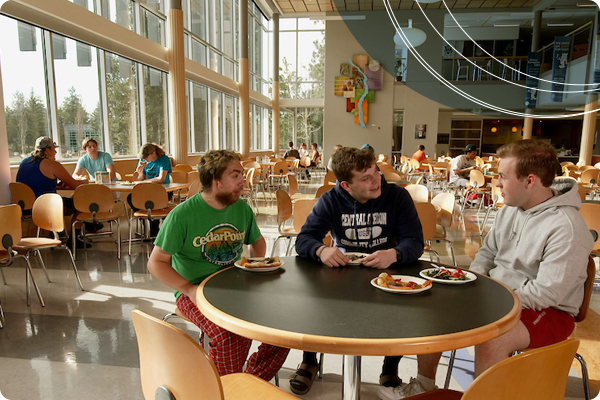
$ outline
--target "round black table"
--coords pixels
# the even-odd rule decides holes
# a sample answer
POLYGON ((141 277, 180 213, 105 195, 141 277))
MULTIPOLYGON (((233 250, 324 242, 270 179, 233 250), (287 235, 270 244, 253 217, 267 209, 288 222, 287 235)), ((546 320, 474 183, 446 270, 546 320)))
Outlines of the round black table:
MULTIPOLYGON (((231 267, 210 276, 199 287, 197 294, 198 307, 212 322, 239 335, 271 344, 296 349, 345 355, 344 398, 358 398, 360 379, 360 355, 372 356, 425 354, 472 346, 499 336, 513 327, 519 320, 521 305, 514 292, 491 278, 479 275, 477 280, 463 285, 433 284, 433 289, 417 294, 397 294, 387 293, 372 286, 369 281, 383 271, 359 266, 332 268, 297 257, 284 257, 285 266, 277 271, 266 273, 254 273, 231 267)), ((427 262, 418 261, 393 267, 385 271, 391 274, 418 276, 419 271, 432 265, 427 262)))

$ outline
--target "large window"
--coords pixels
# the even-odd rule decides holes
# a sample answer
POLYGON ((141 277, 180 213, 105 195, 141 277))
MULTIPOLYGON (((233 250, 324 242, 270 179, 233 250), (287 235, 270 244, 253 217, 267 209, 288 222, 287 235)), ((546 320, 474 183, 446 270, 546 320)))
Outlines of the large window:
POLYGON ((304 108, 298 107, 290 110, 285 110, 280 113, 280 147, 285 148, 289 141, 293 141, 297 145, 303 142, 309 147, 309 143, 317 143, 319 148, 322 149, 323 143, 323 121, 324 111, 320 108, 304 108))
POLYGON ((279 51, 280 57, 280 94, 281 98, 297 99, 324 98, 324 59, 325 54, 324 43, 324 21, 312 21, 307 18, 299 18, 297 19, 280 19, 280 47, 279 51))
POLYGON ((271 148, 272 136, 272 130, 270 129, 271 111, 263 107, 251 103, 251 141, 250 150, 265 150, 271 148))

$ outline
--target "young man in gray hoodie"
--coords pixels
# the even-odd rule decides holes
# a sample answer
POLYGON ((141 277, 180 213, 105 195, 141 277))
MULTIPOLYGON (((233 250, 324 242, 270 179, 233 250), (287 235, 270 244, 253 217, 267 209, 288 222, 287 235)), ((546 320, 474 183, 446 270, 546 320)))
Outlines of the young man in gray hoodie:
MULTIPOLYGON (((554 179, 558 164, 557 155, 553 147, 536 140, 522 140, 502 146, 497 152, 500 157, 498 187, 502 190, 505 206, 498 212, 493 226, 469 269, 487 275, 505 284, 513 290, 521 301, 522 313, 520 321, 511 330, 499 337, 475 346, 475 376, 479 375, 488 368, 508 357, 513 351, 545 346, 565 340, 574 330, 574 317, 578 312, 583 300, 588 257, 593 247, 593 238, 579 212, 581 202, 576 181, 554 179)), ((419 375, 434 380, 441 353, 419 357, 419 375)), ((397 396, 380 392, 381 399, 397 399, 432 389, 422 385, 416 378, 411 390, 402 387, 395 389, 397 396)))

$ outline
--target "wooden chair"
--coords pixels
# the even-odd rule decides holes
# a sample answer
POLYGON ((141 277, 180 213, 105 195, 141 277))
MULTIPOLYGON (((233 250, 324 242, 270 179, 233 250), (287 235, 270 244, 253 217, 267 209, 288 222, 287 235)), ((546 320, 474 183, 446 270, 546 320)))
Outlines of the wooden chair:
POLYGON ((255 169, 251 168, 245 173, 245 186, 241 193, 241 198, 245 200, 251 208, 253 208, 255 213, 259 215, 259 210, 254 187, 254 177, 255 169))
POLYGON ((271 257, 272 256, 273 258, 277 242, 281 239, 288 239, 288 245, 286 251, 286 256, 290 252, 293 239, 297 237, 298 233, 293 226, 287 228, 285 224, 292 216, 292 202, 288 193, 280 189, 276 191, 277 209, 277 220, 279 236, 276 239, 273 245, 271 257))
POLYGON ((318 199, 296 199, 293 203, 293 227, 296 232, 300 232, 309 214, 316 203, 318 199))
POLYGON ((337 180, 334 172, 332 171, 328 171, 325 175, 323 181, 323 185, 331 185, 330 181, 331 182, 336 182, 336 180, 337 180))
POLYGON ((435 237, 436 233, 436 212, 435 208, 431 203, 424 202, 414 203, 422 226, 423 238, 425 242, 424 252, 428 252, 430 256, 430 260, 433 261, 432 255, 435 254, 437 258, 437 262, 440 262, 439 254, 431 248, 431 240, 435 237))
POLYGON ((129 223, 129 249, 128 254, 131 255, 131 249, 133 225, 134 220, 138 221, 143 220, 146 224, 146 232, 150 232, 150 225, 151 221, 156 219, 163 220, 173 208, 168 206, 168 196, 164 187, 158 183, 150 182, 142 182, 133 187, 131 199, 133 206, 140 210, 132 213, 129 223))
POLYGON ((288 164, 284 161, 279 161, 274 164, 272 168, 271 173, 269 177, 270 184, 274 187, 281 188, 287 178, 288 174, 288 164))
POLYGON ((415 203, 425 203, 429 202, 429 191, 426 186, 417 184, 408 184, 405 188, 409 193, 411 197, 415 203))
POLYGON ((193 170, 193 171, 188 172, 187 177, 187 182, 190 183, 191 183, 196 180, 199 180, 199 176, 197 171, 193 170))
POLYGON ((382 173, 386 181, 391 182, 401 181, 402 179, 401 175, 394 170, 392 171, 382 173))
POLYGON ((482 223, 480 227, 480 234, 482 237, 491 211, 496 211, 504 206, 504 201, 501 190, 496 185, 497 179, 493 179, 491 183, 491 194, 493 202, 486 207, 486 213, 482 223))
POLYGON ((431 203, 440 207, 440 211, 436 218, 436 223, 441 226, 443 231, 441 234, 436 232, 432 240, 443 241, 449 244, 453 263, 453 265, 457 266, 455 255, 452 242, 446 237, 446 227, 452 226, 455 204, 455 198, 453 194, 445 192, 446 193, 440 193, 431 200, 431 203))
POLYGON ((11 195, 11 200, 12 204, 17 204, 21 208, 23 220, 31 220, 31 212, 34 203, 36 199, 35 195, 32 189, 27 185, 23 183, 15 182, 9 182, 9 188, 11 195))
MULTIPOLYGON (((4 271, 1 268, 9 266, 13 263, 16 253, 12 247, 21 240, 21 207, 15 204, 0 206, 0 220, 2 223, 0 226, 0 271, 4 271)), ((33 282, 36 291, 41 304, 45 306, 43 299, 35 281, 31 270, 31 266, 28 259, 25 259, 27 264, 26 271, 27 305, 30 305, 29 296, 30 289, 29 282, 33 282)), ((0 302, 0 328, 4 328, 4 313, 0 302)), ((3 272, 1 273, 5 284, 6 282, 3 272)))
POLYGON ((131 315, 137 338, 140 357, 140 370, 142 389, 145 400, 159 399, 159 392, 167 398, 182 400, 200 398, 229 400, 246 399, 296 399, 295 397, 253 375, 240 373, 219 377, 216 367, 200 344, 179 329, 171 325, 138 310, 132 310, 131 315))
POLYGON ((187 197, 188 199, 195 195, 200 191, 202 187, 199 180, 198 179, 194 181, 193 181, 190 186, 188 190, 187 197))
MULTIPOLYGON (((598 233, 600 233, 600 204, 590 203, 583 203, 581 209, 578 211, 583 218, 589 230, 594 230, 598 233)), ((594 256, 600 256, 600 243, 596 242, 592 250, 591 254, 594 256)))
POLYGON ((76 259, 76 238, 77 236, 75 226, 77 223, 81 224, 81 235, 84 242, 86 237, 85 226, 85 222, 94 224, 108 222, 111 224, 111 232, 112 230, 112 222, 116 222, 117 242, 117 258, 121 259, 121 239, 119 214, 113 211, 115 204, 113 194, 109 188, 103 185, 97 184, 88 184, 76 187, 73 197, 74 205, 78 212, 77 216, 73 219, 71 228, 73 249, 73 255, 76 259))
POLYGON ((479 209, 480 211, 484 202, 483 196, 489 196, 491 192, 491 188, 486 187, 486 183, 485 178, 482 172, 478 170, 470 170, 470 178, 469 185, 472 187, 465 193, 461 211, 463 213, 466 206, 467 200, 470 194, 474 193, 481 197, 481 200, 479 204, 479 209))
MULTIPOLYGON (((28 262, 31 252, 36 253, 48 280, 50 282, 47 272, 40 250, 47 249, 54 249, 58 248, 66 250, 69 256, 79 288, 83 291, 84 289, 71 251, 59 238, 58 233, 65 231, 63 211, 63 202, 60 195, 53 193, 47 193, 37 198, 32 209, 32 218, 34 223, 38 228, 38 237, 23 237, 20 242, 13 249, 18 251, 20 257, 24 257, 28 262), (44 230, 52 233, 53 238, 49 238, 39 237, 40 230, 44 230)), ((38 297, 41 298, 38 292, 38 297)), ((111 202, 113 201, 111 195, 111 202)))
POLYGON ((564 341, 551 345, 526 351, 502 361, 491 367, 474 380, 464 393, 447 389, 440 389, 408 398, 412 400, 479 400, 483 399, 488 400, 564 400, 565 392, 570 368, 579 344, 579 340, 571 338, 564 341))
POLYGON ((335 186, 336 185, 325 184, 318 188, 315 194, 315 198, 317 199, 321 197, 322 194, 334 188, 335 186))
POLYGON ((172 169, 173 172, 178 171, 189 172, 193 170, 193 169, 190 165, 184 164, 176 164, 172 169))
POLYGON ((288 180, 289 195, 292 197, 298 192, 298 182, 296 176, 292 174, 288 174, 287 178, 288 180))
POLYGON ((243 168, 246 169, 254 168, 258 170, 262 168, 262 167, 258 162, 254 161, 243 162, 243 168))

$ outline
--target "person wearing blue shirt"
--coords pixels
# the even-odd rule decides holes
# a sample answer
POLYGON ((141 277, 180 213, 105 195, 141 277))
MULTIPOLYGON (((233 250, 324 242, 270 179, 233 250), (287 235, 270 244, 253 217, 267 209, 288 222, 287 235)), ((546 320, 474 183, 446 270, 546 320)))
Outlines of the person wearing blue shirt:
POLYGON ((137 181, 143 181, 159 183, 170 183, 170 179, 169 175, 172 171, 172 168, 170 160, 163 149, 156 144, 150 143, 146 143, 142 148, 139 155, 140 160, 137 167, 136 171, 138 175, 137 181))
POLYGON ((97 141, 93 138, 87 137, 82 141, 82 148, 86 153, 78 160, 76 168, 73 175, 76 177, 81 176, 85 177, 85 172, 86 170, 91 181, 95 181, 95 172, 109 172, 111 181, 116 180, 116 171, 114 163, 110 154, 99 150, 97 141))

